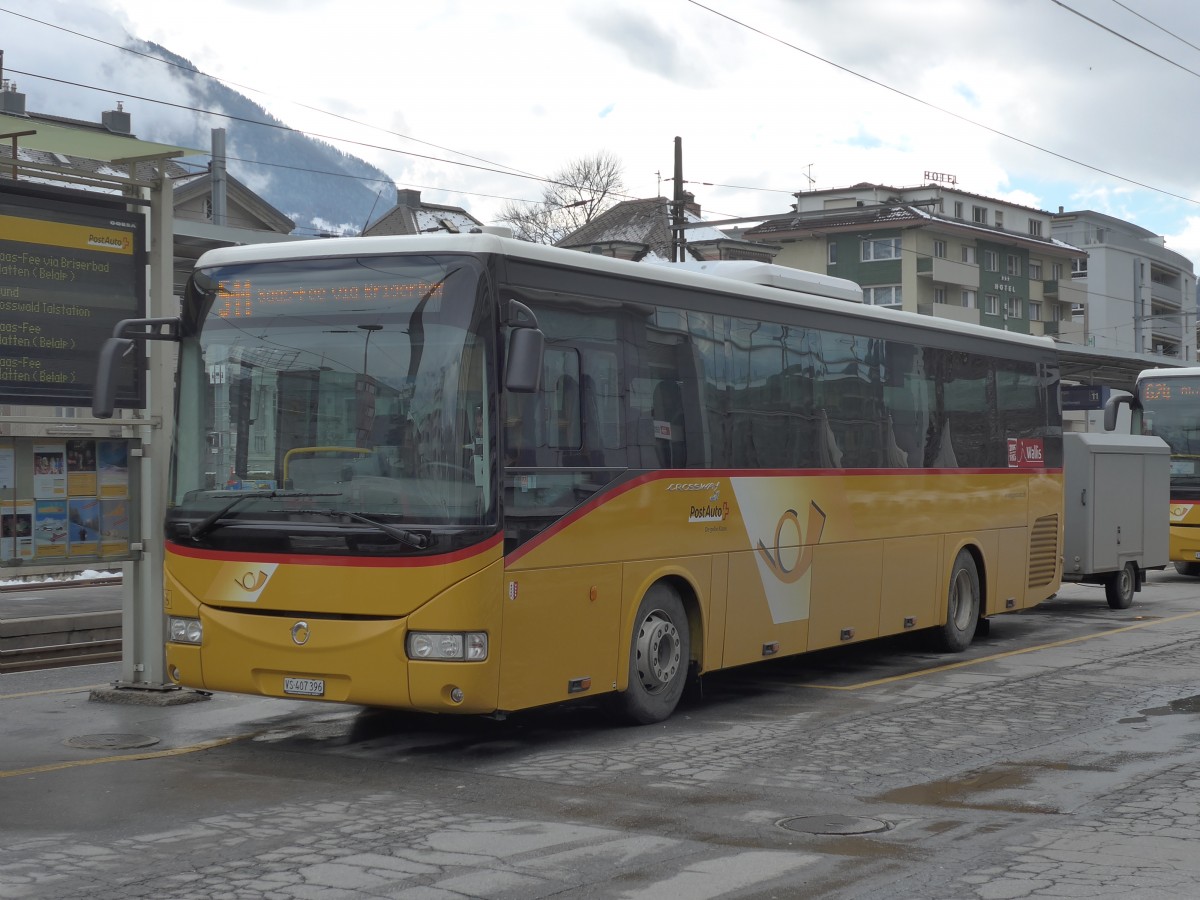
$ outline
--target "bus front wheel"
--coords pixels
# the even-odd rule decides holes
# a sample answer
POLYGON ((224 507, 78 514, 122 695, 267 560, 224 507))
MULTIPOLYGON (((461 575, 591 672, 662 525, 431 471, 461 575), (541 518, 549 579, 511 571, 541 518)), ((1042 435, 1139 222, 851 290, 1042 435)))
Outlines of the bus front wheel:
POLYGON ((981 606, 981 595, 979 575, 973 555, 965 548, 958 552, 951 571, 947 601, 947 614, 945 623, 935 631, 935 641, 939 649, 949 652, 962 652, 970 645, 975 633, 981 606))
POLYGON ((638 724, 650 724, 666 720, 674 710, 682 694, 688 674, 690 659, 690 630, 684 606, 677 592, 667 584, 661 582, 652 586, 643 598, 635 618, 630 643, 629 686, 619 697, 619 712, 627 719, 638 724))

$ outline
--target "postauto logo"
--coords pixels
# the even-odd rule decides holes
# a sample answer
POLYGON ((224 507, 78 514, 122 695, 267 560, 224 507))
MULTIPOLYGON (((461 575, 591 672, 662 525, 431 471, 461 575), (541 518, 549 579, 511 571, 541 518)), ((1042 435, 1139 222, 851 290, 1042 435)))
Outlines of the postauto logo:
POLYGON ((720 483, 712 482, 701 483, 693 482, 691 483, 675 483, 668 485, 667 490, 679 492, 708 492, 707 503, 703 504, 694 503, 690 505, 688 523, 721 522, 728 518, 730 513, 730 504, 720 500, 720 483))

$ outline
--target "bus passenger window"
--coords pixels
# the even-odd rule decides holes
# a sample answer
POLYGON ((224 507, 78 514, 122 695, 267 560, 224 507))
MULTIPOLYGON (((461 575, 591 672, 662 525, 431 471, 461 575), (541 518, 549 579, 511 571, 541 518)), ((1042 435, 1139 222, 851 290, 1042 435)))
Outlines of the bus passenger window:
POLYGON ((659 462, 662 467, 686 467, 686 439, 684 425, 682 395, 677 382, 664 380, 659 382, 654 390, 652 412, 659 462))

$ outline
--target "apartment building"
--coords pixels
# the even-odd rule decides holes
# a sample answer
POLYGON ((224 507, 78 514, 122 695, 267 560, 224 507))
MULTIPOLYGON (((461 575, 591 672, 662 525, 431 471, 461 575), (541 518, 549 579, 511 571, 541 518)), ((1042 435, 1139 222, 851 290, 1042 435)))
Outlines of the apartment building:
POLYGON ((1063 322, 1060 333, 1064 339, 1105 350, 1141 354, 1151 354, 1194 363, 1197 358, 1197 293, 1192 261, 1166 248, 1163 238, 1146 229, 1123 220, 1092 211, 1063 212, 1062 207, 1053 218, 1051 234, 1064 243, 1083 249, 1087 255, 1072 262, 1071 282, 1074 288, 1086 294, 1086 302, 1077 307, 1071 323, 1063 322))
POLYGON ((1076 307, 1086 307, 1086 290, 1071 277, 1088 254, 1054 235, 1052 213, 962 191, 950 185, 931 183, 907 189, 863 182, 848 188, 799 192, 794 215, 769 220, 744 232, 745 239, 765 241, 781 247, 773 262, 847 278, 862 285, 867 303, 1030 334, 1060 335, 1064 325, 1072 326, 1076 307))

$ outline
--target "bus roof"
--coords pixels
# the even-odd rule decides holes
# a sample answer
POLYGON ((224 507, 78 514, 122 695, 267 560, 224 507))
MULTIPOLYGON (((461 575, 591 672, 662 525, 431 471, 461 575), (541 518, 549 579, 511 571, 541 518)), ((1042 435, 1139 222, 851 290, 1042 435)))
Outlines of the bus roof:
POLYGON ((1143 370, 1137 377, 1138 382, 1148 378, 1193 378, 1200 377, 1200 367, 1191 367, 1167 368, 1159 368, 1143 370))
POLYGON ((699 290, 726 292, 770 302, 895 323, 903 322, 920 328, 1050 349, 1056 346, 1050 337, 1027 335, 976 324, 861 304, 861 289, 854 282, 797 269, 790 278, 776 278, 773 272, 786 267, 754 265, 771 271, 754 275, 754 266, 737 269, 715 263, 683 264, 635 262, 514 239, 487 233, 452 234, 440 233, 424 235, 398 235, 336 238, 280 243, 253 244, 209 250, 200 257, 195 268, 293 260, 415 253, 435 254, 442 253, 496 254, 582 270, 675 285, 691 286, 699 290), (716 274, 724 269, 733 275, 716 274))

